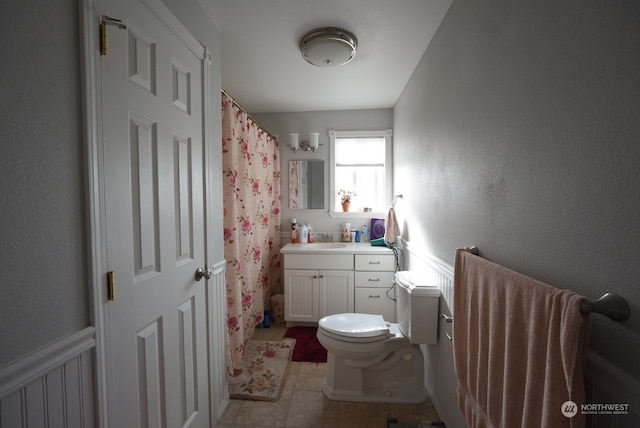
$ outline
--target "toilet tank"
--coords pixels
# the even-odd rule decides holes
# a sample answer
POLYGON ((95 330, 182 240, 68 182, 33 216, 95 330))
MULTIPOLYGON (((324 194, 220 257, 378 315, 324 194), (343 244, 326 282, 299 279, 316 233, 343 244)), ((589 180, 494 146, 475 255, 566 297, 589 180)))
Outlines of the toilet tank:
POLYGON ((396 294, 396 307, 399 327, 404 336, 408 338, 413 344, 437 344, 438 314, 438 308, 440 293, 439 287, 433 283, 428 282, 423 274, 411 271, 400 271, 395 274, 396 294))

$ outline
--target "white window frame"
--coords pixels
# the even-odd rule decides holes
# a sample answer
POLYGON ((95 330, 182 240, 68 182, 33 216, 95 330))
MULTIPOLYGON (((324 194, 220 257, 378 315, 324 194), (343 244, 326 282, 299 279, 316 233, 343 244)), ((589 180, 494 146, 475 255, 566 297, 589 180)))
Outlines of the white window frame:
POLYGON ((385 181, 383 199, 387 201, 387 205, 391 206, 392 191, 393 187, 392 162, 392 155, 393 151, 392 144, 392 129, 385 130, 353 131, 343 131, 329 130, 329 142, 330 146, 329 155, 329 173, 330 177, 329 186, 329 213, 332 218, 374 218, 386 216, 386 212, 343 212, 335 206, 335 193, 339 190, 335 188, 335 138, 354 138, 381 137, 385 137, 385 181))

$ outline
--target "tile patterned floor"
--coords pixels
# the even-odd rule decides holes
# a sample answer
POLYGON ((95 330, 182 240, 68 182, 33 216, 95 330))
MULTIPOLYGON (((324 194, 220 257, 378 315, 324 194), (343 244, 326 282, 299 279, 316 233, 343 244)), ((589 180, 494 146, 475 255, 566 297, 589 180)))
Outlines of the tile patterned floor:
MULTIPOLYGON (((326 363, 314 363, 292 362, 282 397, 278 402, 267 402, 240 400, 231 400, 218 425, 219 428, 267 428, 278 427, 301 428, 334 428, 338 427, 357 428, 387 428, 387 418, 399 418, 416 423, 427 420, 432 421, 440 420, 430 400, 420 405, 409 405, 332 401, 327 399, 322 392, 322 388, 326 369, 326 363)), ((280 340, 284 335, 286 328, 283 324, 276 324, 267 329, 257 329, 253 338, 257 340, 280 340)))

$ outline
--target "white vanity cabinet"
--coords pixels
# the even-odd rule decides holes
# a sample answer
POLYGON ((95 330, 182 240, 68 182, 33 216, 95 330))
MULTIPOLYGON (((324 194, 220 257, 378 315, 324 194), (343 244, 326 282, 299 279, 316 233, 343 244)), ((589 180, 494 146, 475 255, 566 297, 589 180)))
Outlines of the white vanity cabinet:
POLYGON ((355 254, 355 312, 360 313, 375 314, 382 315, 387 322, 396 322, 395 305, 394 275, 395 273, 395 256, 391 254, 355 254))
POLYGON ((318 305, 318 270, 285 269, 284 286, 285 300, 284 298, 285 308, 285 321, 317 322, 319 310, 318 305))
POLYGON ((365 243, 313 243, 311 244, 288 244, 280 250, 284 259, 284 300, 285 320, 288 325, 315 323, 323 317, 339 313, 349 313, 356 312, 382 315, 387 322, 395 322, 396 317, 393 285, 396 262, 395 256, 390 249, 383 247, 374 247, 365 243))
POLYGON ((319 310, 318 319, 334 314, 354 312, 354 273, 351 271, 329 270, 319 271, 319 289, 318 304, 319 310))
POLYGON ((315 254, 285 254, 284 259, 285 318, 286 322, 317 322, 320 318, 329 315, 354 311, 354 288, 353 255, 315 254))

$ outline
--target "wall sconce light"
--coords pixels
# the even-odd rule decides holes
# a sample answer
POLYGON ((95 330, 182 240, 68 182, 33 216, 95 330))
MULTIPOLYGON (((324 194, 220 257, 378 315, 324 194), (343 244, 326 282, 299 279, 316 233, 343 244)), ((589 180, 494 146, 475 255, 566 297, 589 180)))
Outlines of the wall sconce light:
POLYGON ((289 146, 293 153, 300 149, 304 151, 311 151, 315 152, 319 146, 319 133, 309 133, 309 139, 300 141, 298 133, 290 133, 290 142, 289 146))
POLYGON ((291 150, 295 153, 299 148, 299 134, 297 133, 291 133, 289 134, 290 138, 290 142, 289 146, 291 150))

